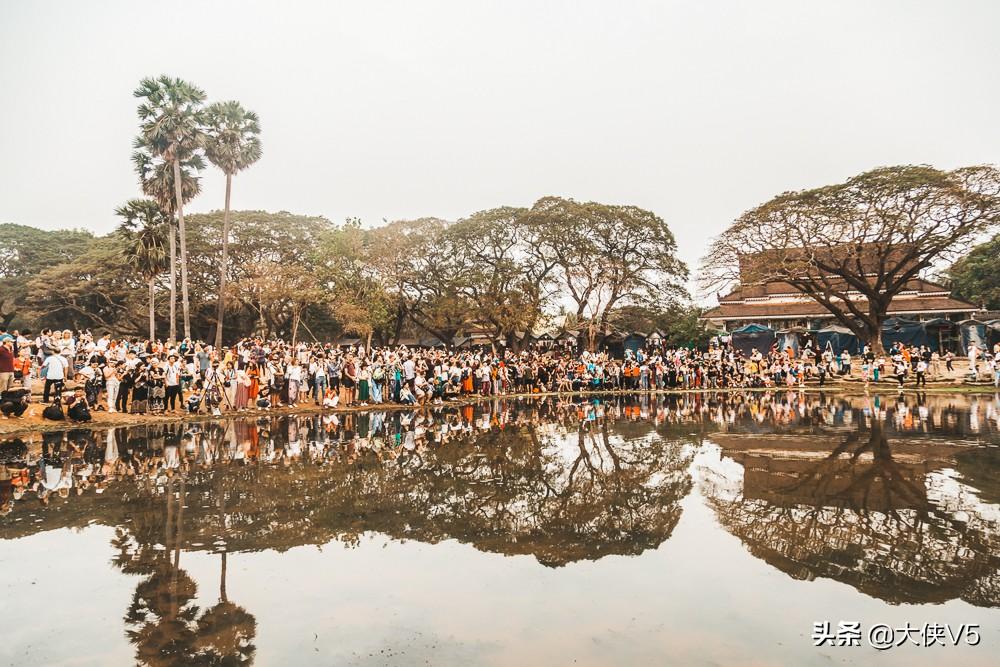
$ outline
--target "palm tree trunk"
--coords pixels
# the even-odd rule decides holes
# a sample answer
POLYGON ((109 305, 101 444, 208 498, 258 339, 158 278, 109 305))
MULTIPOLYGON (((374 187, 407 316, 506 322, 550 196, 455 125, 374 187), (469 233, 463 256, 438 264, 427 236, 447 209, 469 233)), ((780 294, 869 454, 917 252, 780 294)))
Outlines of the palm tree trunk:
POLYGON ((172 219, 169 225, 170 274, 169 284, 170 294, 170 309, 169 341, 172 345, 176 340, 176 305, 177 301, 176 284, 176 268, 177 264, 176 235, 172 219))
POLYGON ((228 267, 228 248, 230 232, 229 227, 230 205, 232 174, 226 173, 226 180, 225 203, 223 225, 222 260, 220 275, 217 314, 217 325, 215 341, 216 350, 222 347, 224 311, 224 297, 228 267))
POLYGON ((154 286, 155 276, 150 276, 148 281, 149 295, 149 340, 155 340, 155 290, 154 286))
POLYGON ((183 211, 183 202, 180 161, 175 157, 173 164, 176 207, 178 218, 180 245, 182 302, 184 332, 185 338, 190 339, 191 335, 189 306, 188 273, 188 268, 186 248, 186 234, 183 211))

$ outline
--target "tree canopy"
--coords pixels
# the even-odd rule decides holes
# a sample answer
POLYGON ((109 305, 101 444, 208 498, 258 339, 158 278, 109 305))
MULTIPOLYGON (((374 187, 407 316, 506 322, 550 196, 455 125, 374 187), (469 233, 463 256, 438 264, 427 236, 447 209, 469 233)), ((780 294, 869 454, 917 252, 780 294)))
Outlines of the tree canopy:
MULTIPOLYGON (((686 267, 675 255, 676 245, 667 225, 653 213, 638 208, 546 198, 530 209, 504 206, 480 211, 453 222, 435 218, 398 221, 368 229, 354 218, 338 225, 322 217, 260 211, 230 211, 228 261, 223 263, 224 211, 186 216, 192 335, 211 341, 217 323, 221 268, 225 264, 226 337, 230 340, 250 334, 328 338, 354 336, 388 344, 410 336, 448 341, 473 332, 501 346, 517 346, 526 334, 552 324, 561 305, 573 303, 575 322, 590 322, 590 343, 595 349, 608 329, 628 320, 618 314, 645 308, 661 331, 680 322, 697 322, 696 314, 684 306, 686 267)), ((54 250, 47 255, 43 273, 26 254, 25 261, 36 268, 30 283, 34 308, 19 318, 21 323, 75 325, 138 335, 145 305, 146 330, 164 331, 169 318, 166 303, 154 303, 153 291, 169 281, 169 260, 163 263, 163 236, 170 237, 172 173, 151 159, 150 175, 159 170, 163 193, 150 187, 152 200, 132 200, 118 210, 129 227, 113 237, 90 238, 77 250, 68 244, 65 264, 54 250), (53 280, 67 288, 51 291, 53 280), (148 246, 157 257, 143 256, 148 246)), ((0 260, 6 270, 26 275, 13 247, 0 260)), ((43 247, 48 233, 23 228, 20 235, 43 247)), ((680 337, 695 342, 698 332, 688 331, 680 337)))
POLYGON ((987 241, 974 247, 970 252, 959 259, 947 270, 946 275, 950 282, 953 294, 990 310, 1000 310, 1000 234, 987 241))
POLYGON ((880 329, 893 298, 906 288, 907 283, 940 262, 952 259, 973 239, 1000 224, 1000 172, 988 165, 941 171, 928 166, 883 167, 858 175, 840 184, 783 194, 744 213, 713 242, 702 266, 702 287, 709 290, 781 280, 817 302, 874 349, 880 349, 880 329))

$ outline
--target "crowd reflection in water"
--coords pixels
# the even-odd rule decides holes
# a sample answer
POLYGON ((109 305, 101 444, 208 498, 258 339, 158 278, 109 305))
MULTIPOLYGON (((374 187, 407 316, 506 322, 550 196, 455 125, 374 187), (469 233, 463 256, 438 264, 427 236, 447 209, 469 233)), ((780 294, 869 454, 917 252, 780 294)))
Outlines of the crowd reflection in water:
POLYGON ((0 540, 47 530, 99 523, 115 527, 115 565, 140 579, 124 621, 140 664, 252 662, 257 623, 251 613, 229 601, 226 586, 227 557, 231 553, 341 542, 352 547, 368 532, 427 542, 455 539, 485 551, 530 556, 549 567, 613 554, 636 555, 667 541, 681 517, 681 502, 696 485, 724 528, 742 539, 752 554, 796 578, 831 577, 889 602, 929 602, 960 597, 979 605, 1000 606, 1000 464, 996 456, 1000 419, 1000 396, 838 396, 790 391, 643 396, 583 401, 508 399, 459 408, 254 418, 47 433, 0 443, 2 460, 0 540), (220 566, 219 602, 204 610, 195 604, 197 586, 180 565, 185 550, 218 553, 220 566))

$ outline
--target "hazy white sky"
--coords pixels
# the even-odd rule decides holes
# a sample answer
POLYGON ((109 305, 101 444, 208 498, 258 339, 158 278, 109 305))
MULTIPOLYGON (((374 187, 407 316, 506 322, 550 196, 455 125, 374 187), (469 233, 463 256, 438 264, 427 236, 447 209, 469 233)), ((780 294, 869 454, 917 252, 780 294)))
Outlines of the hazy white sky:
MULTIPOLYGON (((357 215, 367 223, 431 215, 452 219, 498 205, 528 206, 544 194, 639 205, 662 215, 678 236, 682 257, 694 266, 709 239, 742 211, 782 191, 836 182, 877 165, 923 162, 946 168, 1000 160, 1000 3, 995 0, 813 2, 787 1, 586 2, 457 0, 449 2, 183 2, 0 0, 0 220, 51 228, 73 226, 106 233, 116 224, 112 208, 139 193, 129 156, 137 125, 133 91, 141 77, 165 73, 197 82, 213 100, 237 99, 262 117, 264 157, 234 182, 233 207, 323 214, 336 222, 357 215)), ((194 212, 222 208, 223 177, 208 169, 194 212)))

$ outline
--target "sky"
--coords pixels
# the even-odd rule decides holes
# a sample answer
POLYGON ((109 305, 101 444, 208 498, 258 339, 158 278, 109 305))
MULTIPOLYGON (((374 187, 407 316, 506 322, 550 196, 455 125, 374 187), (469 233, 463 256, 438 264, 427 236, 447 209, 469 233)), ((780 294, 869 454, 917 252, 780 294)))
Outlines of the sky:
MULTIPOLYGON (((680 256, 694 269, 713 237, 742 212, 784 191, 831 184, 879 165, 922 163, 944 168, 1000 161, 1000 3, 994 0, 805 2, 801 0, 649 2, 530 1, 312 2, 184 2, 0 0, 0 220, 46 228, 78 227, 105 234, 117 224, 112 209, 140 193, 129 155, 138 126, 132 93, 141 78, 165 73, 195 82, 215 101, 235 99, 261 116, 263 158, 234 181, 232 207, 323 215, 337 223, 356 215, 367 225, 426 216, 456 219, 497 205, 528 206, 544 195, 641 206, 663 217, 677 236, 680 256)), ((203 193, 185 210, 202 213, 223 207, 224 177, 211 168, 203 173, 203 193)))

